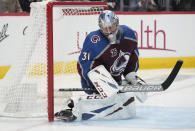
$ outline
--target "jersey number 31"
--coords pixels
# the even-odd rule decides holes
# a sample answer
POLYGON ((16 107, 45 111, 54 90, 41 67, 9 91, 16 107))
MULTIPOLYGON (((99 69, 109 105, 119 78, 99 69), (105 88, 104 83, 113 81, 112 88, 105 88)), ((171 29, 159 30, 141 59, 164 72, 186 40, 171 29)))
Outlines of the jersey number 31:
POLYGON ((83 52, 83 55, 82 60, 89 60, 90 58, 90 53, 86 52, 83 52))

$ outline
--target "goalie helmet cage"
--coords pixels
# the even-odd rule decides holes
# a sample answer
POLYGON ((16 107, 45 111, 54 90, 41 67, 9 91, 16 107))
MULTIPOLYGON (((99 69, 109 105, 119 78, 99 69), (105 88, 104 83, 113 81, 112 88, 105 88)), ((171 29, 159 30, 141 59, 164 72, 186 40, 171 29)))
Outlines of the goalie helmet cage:
MULTIPOLYGON (((17 62, 14 63, 4 78, 0 82, 0 116, 19 117, 48 117, 48 121, 50 122, 54 120, 54 110, 57 111, 54 107, 58 101, 58 95, 63 99, 60 104, 63 105, 58 109, 60 110, 64 108, 64 94, 57 92, 55 76, 67 75, 66 79, 70 76, 66 74, 77 74, 76 64, 83 42, 88 32, 98 29, 98 14, 103 10, 107 9, 107 2, 67 2, 32 2, 31 5, 30 19, 23 46, 19 47, 16 56, 17 62)), ((59 88, 64 87, 64 83, 59 88)), ((70 86, 66 88, 71 88, 70 86)))

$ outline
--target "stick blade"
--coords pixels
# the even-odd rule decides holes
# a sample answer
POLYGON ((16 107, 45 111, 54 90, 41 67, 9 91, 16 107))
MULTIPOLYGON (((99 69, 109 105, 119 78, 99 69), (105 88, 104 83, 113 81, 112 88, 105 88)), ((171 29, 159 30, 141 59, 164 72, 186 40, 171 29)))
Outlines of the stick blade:
POLYGON ((165 90, 169 88, 169 87, 172 83, 176 77, 179 71, 180 70, 183 63, 183 60, 178 60, 170 74, 166 80, 161 84, 163 88, 163 90, 165 90))

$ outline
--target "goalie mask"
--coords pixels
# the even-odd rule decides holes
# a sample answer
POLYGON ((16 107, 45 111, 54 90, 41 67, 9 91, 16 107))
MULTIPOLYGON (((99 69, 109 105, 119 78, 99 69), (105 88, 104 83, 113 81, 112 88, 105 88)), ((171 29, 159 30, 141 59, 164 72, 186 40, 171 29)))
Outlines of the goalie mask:
POLYGON ((115 14, 115 13, 109 10, 104 10, 106 11, 101 12, 99 16, 99 20, 98 21, 101 32, 109 39, 110 43, 111 44, 115 44, 117 39, 116 37, 118 32, 118 26, 119 22, 118 18, 115 14))

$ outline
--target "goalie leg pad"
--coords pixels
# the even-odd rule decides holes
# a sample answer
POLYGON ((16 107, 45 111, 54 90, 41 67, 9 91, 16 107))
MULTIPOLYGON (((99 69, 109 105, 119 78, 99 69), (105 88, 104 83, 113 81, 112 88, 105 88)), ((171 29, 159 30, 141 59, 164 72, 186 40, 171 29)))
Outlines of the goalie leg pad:
POLYGON ((135 103, 133 93, 129 92, 128 93, 124 93, 116 94, 110 97, 106 98, 103 99, 102 97, 94 96, 85 96, 85 98, 81 98, 78 102, 75 103, 75 107, 73 109, 73 115, 74 113, 77 117, 76 121, 85 120, 105 120, 124 119, 131 118, 135 116, 135 103))

